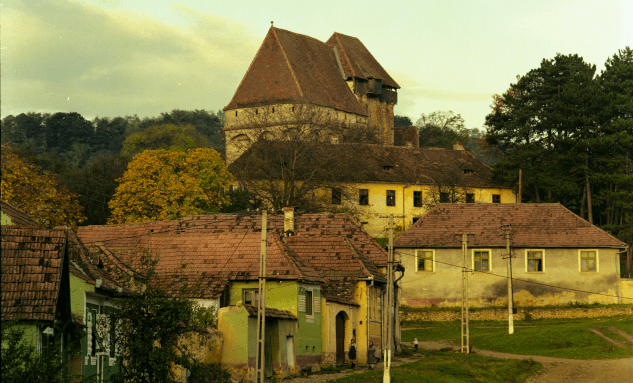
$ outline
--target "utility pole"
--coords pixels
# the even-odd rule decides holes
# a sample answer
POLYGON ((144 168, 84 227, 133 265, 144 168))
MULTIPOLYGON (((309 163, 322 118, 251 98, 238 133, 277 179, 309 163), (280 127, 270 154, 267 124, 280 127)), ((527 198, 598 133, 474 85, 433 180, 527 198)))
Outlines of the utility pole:
POLYGON ((519 169, 519 176, 518 195, 517 202, 519 205, 522 201, 522 169, 519 169))
POLYGON ((257 339, 256 366, 256 382, 264 383, 265 377, 265 321, 266 291, 266 261, 267 239, 267 212, 265 209, 262 214, 261 237, 260 264, 259 279, 259 288, 258 292, 259 296, 258 303, 257 324, 257 339))
POLYGON ((468 273, 472 271, 468 266, 467 243, 468 239, 468 235, 473 235, 473 233, 468 233, 464 232, 461 233, 462 239, 463 264, 462 275, 462 293, 461 326, 461 353, 469 354, 470 349, 469 344, 469 314, 468 291, 468 273))
POLYGON ((394 217, 392 213, 389 217, 389 233, 388 254, 387 277, 387 318, 388 316, 387 325, 387 337, 386 348, 384 352, 384 364, 383 383, 390 383, 390 376, 391 356, 393 348, 393 301, 394 303, 393 294, 393 265, 394 261, 393 250, 393 239, 394 217))
POLYGON ((511 265, 512 256, 510 248, 511 237, 510 234, 510 224, 505 226, 506 231, 505 233, 506 243, 506 247, 508 262, 507 268, 508 290, 508 316, 509 334, 514 334, 513 315, 513 299, 512 276, 512 263, 511 265))

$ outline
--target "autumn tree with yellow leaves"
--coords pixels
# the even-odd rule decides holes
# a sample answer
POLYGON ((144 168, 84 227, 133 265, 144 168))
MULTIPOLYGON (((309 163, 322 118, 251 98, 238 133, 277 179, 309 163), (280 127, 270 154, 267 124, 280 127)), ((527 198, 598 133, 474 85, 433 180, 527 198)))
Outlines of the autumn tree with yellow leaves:
POLYGON ((216 212, 229 203, 229 199, 222 191, 233 183, 233 177, 216 151, 208 148, 199 148, 185 151, 146 150, 138 154, 132 159, 124 176, 118 180, 119 184, 113 199, 109 203, 112 213, 109 223, 128 223, 175 219, 181 216, 206 212, 216 212))
POLYGON ((23 210, 40 225, 48 227, 63 225, 76 226, 85 219, 83 212, 76 195, 66 189, 54 175, 41 169, 20 157, 13 148, 7 145, 1 145, 1 198, 11 204, 23 210))

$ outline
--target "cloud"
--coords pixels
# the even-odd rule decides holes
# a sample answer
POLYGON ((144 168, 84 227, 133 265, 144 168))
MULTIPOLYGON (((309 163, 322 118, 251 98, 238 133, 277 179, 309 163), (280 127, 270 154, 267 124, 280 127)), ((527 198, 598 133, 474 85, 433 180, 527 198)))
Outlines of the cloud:
POLYGON ((173 5, 173 9, 186 21, 184 26, 167 24, 147 15, 136 12, 104 9, 93 5, 64 1, 41 1, 36 3, 26 2, 13 6, 4 6, 2 18, 2 116, 29 111, 77 111, 85 116, 154 115, 177 108, 214 110, 223 107, 228 103, 262 40, 262 36, 255 36, 250 29, 234 20, 196 11, 179 4, 173 5))

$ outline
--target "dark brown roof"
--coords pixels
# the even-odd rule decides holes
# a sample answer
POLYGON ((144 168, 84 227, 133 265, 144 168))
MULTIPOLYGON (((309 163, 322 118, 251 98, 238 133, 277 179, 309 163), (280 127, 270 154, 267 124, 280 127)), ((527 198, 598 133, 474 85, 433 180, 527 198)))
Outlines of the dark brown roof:
MULTIPOLYGON (((491 181, 491 168, 467 151, 438 148, 415 148, 349 143, 351 144, 321 144, 318 150, 321 157, 339 161, 345 164, 338 173, 324 172, 326 177, 338 177, 334 180, 328 179, 324 181, 351 182, 375 182, 474 187, 503 187, 491 181)), ((287 145, 280 141, 267 141, 268 151, 257 150, 256 143, 228 167, 237 178, 243 177, 268 179, 277 170, 274 159, 283 158, 287 145), (273 161, 270 166, 264 165, 273 161)), ((317 172, 319 169, 298 169, 298 172, 307 171, 317 172)))
POLYGON ((283 103, 308 103, 366 116, 367 112, 347 85, 343 78, 332 47, 314 38, 277 28, 271 27, 268 33, 230 103, 223 110, 283 103))
POLYGON ((120 264, 118 266, 108 261, 108 255, 99 251, 90 251, 81 241, 73 230, 69 230, 68 237, 69 269, 71 273, 89 283, 94 285, 99 278, 102 281, 101 288, 113 291, 119 288, 123 291, 128 292, 131 291, 126 285, 133 273, 125 265, 122 269, 120 264))
POLYGON ((30 217, 27 213, 3 200, 0 200, 0 208, 4 214, 8 216, 12 220, 12 225, 21 226, 31 226, 33 227, 38 226, 37 222, 30 217))
POLYGON ((383 84, 397 89, 401 88, 389 75, 364 45, 358 38, 338 33, 334 33, 326 43, 337 48, 342 67, 346 76, 364 79, 372 78, 381 80, 383 84))
MULTIPOLYGON (((275 309, 266 307, 265 311, 265 315, 267 318, 271 318, 290 319, 297 320, 297 317, 292 313, 288 311, 275 309)), ((258 308, 251 305, 244 305, 245 308, 250 316, 257 316, 258 308)))
POLYGON ((64 229, 22 228, 5 226, 1 228, 2 233, 1 242, 1 282, 2 320, 36 320, 53 321, 60 291, 66 233, 64 229))
POLYGON ((366 278, 373 277, 380 281, 386 282, 386 276, 378 270, 376 266, 360 252, 353 247, 347 238, 322 236, 312 237, 293 236, 285 239, 288 244, 302 259, 319 273, 327 281, 321 288, 323 296, 328 300, 349 304, 357 304, 354 297, 355 285, 359 278, 366 278))
POLYGON ((572 247, 576 248, 625 247, 625 244, 602 230, 584 220, 559 204, 440 204, 426 214, 394 242, 394 247, 461 247, 461 236, 455 234, 464 232, 473 233, 468 239, 468 247, 506 247, 505 238, 499 234, 501 225, 511 225, 512 247, 530 247, 541 248, 572 247))

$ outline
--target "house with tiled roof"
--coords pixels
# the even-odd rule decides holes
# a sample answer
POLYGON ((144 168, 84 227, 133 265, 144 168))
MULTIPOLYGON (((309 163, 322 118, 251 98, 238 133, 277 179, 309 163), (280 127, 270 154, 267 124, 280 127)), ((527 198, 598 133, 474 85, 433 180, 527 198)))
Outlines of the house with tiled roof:
MULTIPOLYGON (((337 211, 344 207, 352 208, 365 230, 373 237, 386 237, 389 214, 397 216, 396 223, 400 231, 406 230, 432 207, 439 203, 496 203, 503 204, 516 202, 516 195, 512 189, 493 181, 490 167, 459 146, 454 149, 407 147, 360 144, 324 144, 319 144, 316 155, 322 158, 331 158, 335 163, 325 165, 323 184, 328 185, 327 189, 322 190, 324 200, 331 202, 327 208, 331 211, 337 211), (328 171, 335 166, 336 172, 328 171)), ((283 149, 284 141, 270 141, 264 150, 256 143, 228 167, 230 171, 250 188, 261 186, 263 190, 275 190, 273 183, 283 179, 284 174, 273 166, 269 166, 269 162, 280 163, 285 159, 283 149)), ((311 177, 320 177, 320 169, 309 169, 311 177)))
MULTIPOLYGON (((386 252, 349 217, 341 214, 320 215, 316 214, 294 215, 291 208, 283 214, 269 214, 267 222, 267 248, 266 336, 272 348, 267 350, 266 365, 267 375, 287 376, 308 368, 343 361, 351 338, 357 338, 360 360, 370 339, 380 346, 382 339, 382 300, 386 278, 379 268, 387 264, 386 252)), ((89 248, 101 247, 126 264, 133 265, 141 251, 157 255, 156 272, 164 289, 174 294, 184 282, 195 287, 191 296, 203 304, 218 307, 218 327, 223 336, 221 361, 223 366, 230 369, 236 379, 249 379, 254 376, 256 343, 259 262, 261 243, 261 214, 233 215, 190 215, 179 220, 136 224, 80 227, 78 235, 89 248)))
POLYGON ((309 115, 310 124, 323 126, 339 123, 352 128, 356 126, 370 126, 377 130, 380 142, 387 145, 394 145, 394 106, 397 102, 397 91, 400 87, 379 63, 358 38, 335 32, 326 43, 311 37, 271 26, 263 42, 229 104, 225 108, 225 135, 227 164, 235 160, 251 142, 258 140, 261 135, 279 134, 276 129, 286 130, 300 123, 309 115))
POLYGON ((70 228, 59 227, 51 229, 35 225, 23 226, 17 224, 34 222, 26 214, 17 220, 8 208, 12 221, 3 221, 2 230, 2 320, 19 320, 21 324, 29 324, 27 335, 39 347, 52 347, 64 337, 63 343, 73 351, 69 363, 69 370, 72 375, 99 376, 105 380, 118 369, 117 355, 110 353, 110 343, 104 342, 106 335, 97 333, 99 321, 104 319, 106 313, 116 309, 113 297, 131 290, 124 286, 128 275, 117 267, 104 268, 108 264, 107 255, 89 251, 70 228), (77 334, 72 327, 83 329, 81 338, 72 338, 77 334))
POLYGON ((394 242, 396 258, 408 270, 401 282, 403 304, 414 306, 460 306, 462 298, 462 270, 468 271, 468 298, 470 306, 506 306, 508 301, 508 254, 511 255, 513 298, 515 304, 522 306, 564 305, 570 302, 589 303, 630 303, 633 299, 632 291, 624 289, 620 279, 620 253, 626 249, 625 244, 557 203, 553 204, 439 204, 394 242), (463 234, 467 234, 466 253, 462 249, 463 234))

